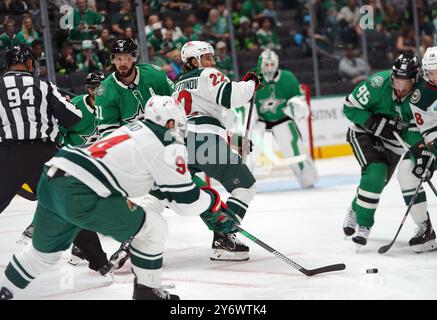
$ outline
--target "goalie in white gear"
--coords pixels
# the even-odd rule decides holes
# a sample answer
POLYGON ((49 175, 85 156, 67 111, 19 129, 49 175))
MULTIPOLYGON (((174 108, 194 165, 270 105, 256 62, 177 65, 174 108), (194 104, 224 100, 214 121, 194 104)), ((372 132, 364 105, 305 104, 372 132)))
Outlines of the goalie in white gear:
POLYGON ((145 121, 137 121, 119 128, 103 139, 85 148, 65 146, 48 162, 38 185, 39 197, 34 221, 35 227, 32 245, 12 257, 4 272, 5 276, 0 285, 0 300, 12 299, 34 279, 59 261, 62 251, 68 249, 79 231, 83 228, 111 236, 120 242, 133 237, 130 248, 132 268, 135 275, 133 299, 180 299, 161 289, 161 278, 164 244, 167 234, 167 225, 163 217, 151 208, 137 206, 126 198, 141 196, 153 190, 173 211, 186 216, 200 216, 209 228, 226 233, 235 231, 235 216, 221 205, 219 194, 211 188, 200 189, 195 185, 187 168, 186 149, 183 140, 186 123, 185 113, 171 97, 153 96, 146 104, 145 121))
POLYGON ((313 186, 318 180, 318 173, 314 163, 307 151, 306 144, 299 129, 298 122, 304 129, 309 117, 309 109, 304 92, 302 92, 299 82, 292 72, 284 69, 279 69, 279 56, 273 51, 268 49, 262 52, 259 58, 258 67, 261 71, 263 88, 256 93, 256 106, 258 117, 257 129, 261 131, 270 130, 277 144, 286 157, 293 157, 301 155, 307 155, 306 160, 297 164, 289 165, 302 188, 308 188, 313 186))
MULTIPOLYGON (((225 75, 215 68, 216 64, 215 60, 214 49, 209 43, 201 41, 191 41, 182 46, 181 55, 185 71, 176 82, 173 97, 182 103, 188 116, 188 130, 187 143, 189 167, 193 173, 202 172, 220 182, 231 195, 227 200, 227 204, 231 210, 237 214, 239 218, 243 219, 249 204, 255 195, 255 179, 249 169, 243 162, 239 154, 231 149, 230 144, 241 147, 242 138, 235 135, 231 136, 229 145, 228 141, 228 133, 224 125, 223 110, 246 103, 251 99, 259 83, 259 77, 254 73, 247 73, 241 82, 231 82, 225 75)), ((249 248, 239 241, 234 234, 227 235, 215 232, 212 247, 211 260, 224 260, 239 261, 249 259, 249 248)))

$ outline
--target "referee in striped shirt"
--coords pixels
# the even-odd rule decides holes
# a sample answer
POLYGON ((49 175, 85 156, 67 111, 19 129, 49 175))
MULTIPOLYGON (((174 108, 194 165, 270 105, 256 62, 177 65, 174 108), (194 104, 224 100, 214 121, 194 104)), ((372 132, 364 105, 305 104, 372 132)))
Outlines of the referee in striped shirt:
POLYGON ((48 81, 39 79, 34 76, 35 68, 35 57, 26 45, 19 45, 6 52, 5 58, 8 70, 0 79, 0 210, 0 214, 7 207, 23 183, 27 183, 34 192, 45 163, 57 152, 57 145, 55 141, 59 132, 58 125, 68 128, 76 124, 82 118, 82 113, 62 97, 55 85, 48 81))

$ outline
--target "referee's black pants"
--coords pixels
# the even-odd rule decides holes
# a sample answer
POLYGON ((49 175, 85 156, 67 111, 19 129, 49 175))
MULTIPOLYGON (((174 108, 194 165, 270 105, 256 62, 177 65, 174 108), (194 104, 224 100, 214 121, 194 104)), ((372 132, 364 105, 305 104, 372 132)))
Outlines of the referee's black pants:
POLYGON ((35 140, 22 141, 0 142, 0 213, 2 213, 10 203, 16 194, 21 188, 22 184, 27 183, 34 193, 36 191, 38 182, 44 167, 44 163, 54 156, 58 149, 56 143, 49 141, 35 140))

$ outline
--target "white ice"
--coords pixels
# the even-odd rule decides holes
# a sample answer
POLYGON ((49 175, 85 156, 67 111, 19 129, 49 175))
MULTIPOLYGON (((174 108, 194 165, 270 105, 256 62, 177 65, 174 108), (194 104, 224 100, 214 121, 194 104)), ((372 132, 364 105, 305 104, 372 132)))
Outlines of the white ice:
MULTIPOLYGON (((276 179, 261 180, 258 184, 259 190, 244 220, 242 227, 283 254, 306 268, 313 268, 336 263, 346 263, 346 270, 307 277, 241 235, 240 239, 250 245, 250 260, 246 262, 211 262, 209 257, 212 234, 208 231, 199 218, 190 218, 179 216, 171 212, 165 212, 169 227, 169 236, 166 246, 163 276, 164 284, 174 283, 176 287, 169 290, 185 299, 206 299, 210 300, 231 299, 423 299, 437 299, 437 252, 414 254, 408 245, 409 238, 413 235, 415 226, 409 217, 392 249, 385 255, 378 254, 376 249, 392 240, 406 210, 395 175, 382 196, 368 244, 357 253, 351 240, 344 238, 342 230, 343 219, 353 197, 359 178, 359 168, 352 156, 316 161, 322 178, 314 189, 300 191, 291 173, 276 179), (379 272, 375 274, 366 274, 367 268, 378 268, 379 272)), ((67 264, 69 253, 64 251, 62 260, 56 265, 31 283, 21 296, 26 299, 130 299, 132 295, 132 276, 129 263, 115 274, 115 282, 111 283, 87 268, 86 264, 73 267, 67 264)), ((0 216, 0 272, 4 270, 13 253, 21 249, 16 242, 24 228, 31 222, 35 204, 17 196, 8 208, 0 216)), ((426 188, 431 218, 436 222, 437 199, 427 185, 426 188)), ((102 237, 103 246, 109 255, 118 248, 118 243, 108 237, 102 237)))

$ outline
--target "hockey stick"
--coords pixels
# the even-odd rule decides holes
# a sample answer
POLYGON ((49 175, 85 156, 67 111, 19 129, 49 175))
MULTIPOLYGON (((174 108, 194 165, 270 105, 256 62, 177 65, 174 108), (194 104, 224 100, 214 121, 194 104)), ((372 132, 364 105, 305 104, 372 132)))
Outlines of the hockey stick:
POLYGON ((250 102, 250 105, 248 113, 248 120, 247 120, 245 133, 243 141, 242 150, 242 157, 243 163, 244 163, 247 156, 247 152, 246 152, 249 142, 249 135, 251 122, 254 104, 256 97, 256 90, 255 90, 250 102))
POLYGON ((238 226, 235 228, 244 236, 257 244, 266 250, 275 255, 275 256, 299 271, 303 273, 307 276, 311 276, 322 273, 345 270, 346 267, 344 263, 330 265, 314 269, 307 269, 303 267, 271 247, 254 236, 245 230, 238 226))
POLYGON ((411 209, 419 192, 420 187, 421 187, 424 180, 424 177, 422 177, 416 189, 412 199, 403 218, 396 234, 394 238, 389 244, 382 246, 378 249, 378 254, 383 254, 387 252, 393 245, 399 233, 402 228, 411 209))
MULTIPOLYGON (((416 189, 412 199, 403 218, 396 234, 394 238, 390 243, 379 248, 378 251, 379 254, 383 254, 387 252, 393 245, 396 240, 398 235, 400 232, 413 205, 421 187, 426 176, 426 173, 431 163, 432 163, 433 157, 431 157, 428 161, 428 162, 424 171, 424 173, 416 189)), ((406 150, 410 150, 409 149, 406 144, 399 135, 395 132, 394 131, 394 135, 396 138, 406 150)))
MULTIPOLYGON (((329 272, 345 270, 346 267, 344 263, 338 264, 330 265, 314 269, 306 269, 279 252, 260 240, 245 230, 240 227, 239 225, 235 225, 235 228, 244 236, 257 244, 277 257, 293 267, 294 268, 308 276, 312 276, 317 274, 329 272)), ((194 175, 193 180, 198 187, 202 186, 206 186, 206 182, 200 178, 194 175)))

